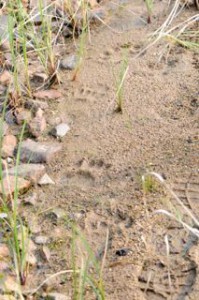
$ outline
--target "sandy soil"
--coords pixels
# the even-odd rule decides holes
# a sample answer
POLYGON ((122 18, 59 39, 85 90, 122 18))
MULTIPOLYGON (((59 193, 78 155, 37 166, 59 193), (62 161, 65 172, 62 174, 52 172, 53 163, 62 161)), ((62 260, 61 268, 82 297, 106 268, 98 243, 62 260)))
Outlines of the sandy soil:
MULTIPOLYGON (((198 57, 194 53, 176 46, 158 63, 159 58, 164 48, 163 44, 154 47, 135 60, 134 54, 143 46, 149 33, 162 24, 166 14, 164 2, 156 3, 152 25, 146 25, 139 17, 146 19, 145 10, 141 1, 129 3, 119 9, 113 3, 106 25, 102 24, 91 31, 91 38, 83 66, 76 82, 71 82, 72 72, 68 71, 63 73, 63 82, 61 87, 65 99, 57 103, 51 103, 47 119, 52 126, 59 116, 71 126, 71 132, 62 140, 63 152, 48 168, 48 172, 57 185, 38 189, 39 200, 36 206, 23 209, 24 218, 28 219, 34 237, 39 229, 40 234, 50 236, 50 242, 48 246, 51 252, 50 262, 43 260, 39 252, 40 267, 32 270, 28 281, 31 289, 49 275, 64 269, 72 269, 71 248, 72 229, 67 220, 75 221, 100 262, 103 256, 108 231, 109 239, 103 273, 106 296, 107 300, 125 300, 199 299, 198 254, 197 239, 184 230, 181 225, 165 216, 153 214, 156 209, 165 208, 176 202, 159 186, 151 193, 144 195, 140 177, 148 171, 155 171, 163 174, 167 181, 181 198, 186 206, 194 211, 195 215, 199 215, 199 146, 198 142, 199 116, 199 90, 198 57), (118 73, 126 44, 128 45, 129 59, 129 71, 126 78, 123 108, 123 114, 116 113, 116 91, 114 75, 118 73), (56 219, 52 212, 59 208, 64 214, 64 218, 56 219), (120 257, 116 251, 126 247, 128 254, 120 257), (166 245, 165 236, 169 244, 169 256, 166 245)), ((72 296, 72 275, 58 277, 44 288, 72 296)), ((81 259, 86 255, 83 243, 77 237, 77 267, 81 265, 81 259)), ((84 299, 96 299, 89 287, 84 299)), ((70 45, 69 49, 63 49, 63 54, 74 51, 70 45)), ((185 12, 183 18, 194 12, 190 9, 185 12)), ((47 136, 46 141, 54 138, 47 136)))

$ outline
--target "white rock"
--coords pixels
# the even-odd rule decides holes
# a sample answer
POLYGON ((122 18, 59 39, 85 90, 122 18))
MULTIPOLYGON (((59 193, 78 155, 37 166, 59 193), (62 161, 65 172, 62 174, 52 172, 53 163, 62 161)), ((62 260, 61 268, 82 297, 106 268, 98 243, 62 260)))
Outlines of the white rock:
POLYGON ((46 236, 36 236, 35 239, 35 243, 39 245, 43 245, 47 243, 48 241, 48 237, 46 236))
POLYGON ((71 56, 66 57, 62 59, 60 63, 60 67, 63 69, 71 70, 75 69, 77 62, 77 57, 75 55, 71 55, 71 56))
POLYGON ((13 162, 13 158, 9 157, 8 156, 6 160, 8 164, 11 164, 13 162))
POLYGON ((49 175, 45 173, 38 183, 40 185, 48 185, 53 184, 54 186, 55 182, 48 176, 49 175))
POLYGON ((55 127, 51 132, 52 135, 56 137, 62 138, 63 137, 67 134, 70 129, 70 128, 67 123, 61 123, 55 127))
POLYGON ((8 218, 8 214, 6 213, 0 213, 0 219, 7 219, 8 218))

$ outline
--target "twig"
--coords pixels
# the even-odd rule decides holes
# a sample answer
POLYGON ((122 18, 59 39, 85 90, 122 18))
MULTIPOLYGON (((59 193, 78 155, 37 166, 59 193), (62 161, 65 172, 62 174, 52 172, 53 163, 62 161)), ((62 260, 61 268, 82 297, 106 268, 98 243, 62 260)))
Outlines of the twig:
POLYGON ((52 275, 43 281, 38 287, 31 291, 27 292, 27 294, 32 295, 38 292, 39 289, 47 282, 53 278, 54 278, 61 275, 71 273, 79 273, 79 270, 63 270, 61 271, 56 273, 52 275))

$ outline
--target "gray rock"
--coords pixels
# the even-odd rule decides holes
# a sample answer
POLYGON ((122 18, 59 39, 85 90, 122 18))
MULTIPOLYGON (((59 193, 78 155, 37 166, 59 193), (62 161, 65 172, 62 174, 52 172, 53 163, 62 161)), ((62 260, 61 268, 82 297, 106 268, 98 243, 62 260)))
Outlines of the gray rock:
POLYGON ((64 123, 60 123, 62 124, 57 125, 51 132, 52 135, 58 138, 61 138, 65 136, 70 129, 71 128, 67 125, 69 124, 64 123))
POLYGON ((39 245, 43 245, 48 243, 48 237, 46 236, 36 236, 35 239, 35 243, 39 245))
POLYGON ((40 185, 51 185, 56 183, 47 175, 49 174, 44 174, 43 176, 38 183, 40 185))
POLYGON ((41 164, 33 164, 29 163, 31 164, 22 164, 17 167, 16 166, 7 170, 3 172, 3 176, 7 176, 5 175, 7 174, 14 177, 17 171, 18 176, 29 180, 33 183, 37 183, 40 179, 45 173, 45 166, 41 164))
POLYGON ((72 56, 67 56, 63 58, 60 62, 60 68, 64 69, 71 70, 75 69, 77 62, 77 57, 74 55, 70 55, 72 56))
POLYGON ((53 160, 57 153, 61 151, 62 148, 61 145, 49 143, 47 144, 36 142, 30 139, 26 139, 28 140, 23 141, 21 145, 20 154, 20 159, 22 162, 37 163, 49 162, 53 160))

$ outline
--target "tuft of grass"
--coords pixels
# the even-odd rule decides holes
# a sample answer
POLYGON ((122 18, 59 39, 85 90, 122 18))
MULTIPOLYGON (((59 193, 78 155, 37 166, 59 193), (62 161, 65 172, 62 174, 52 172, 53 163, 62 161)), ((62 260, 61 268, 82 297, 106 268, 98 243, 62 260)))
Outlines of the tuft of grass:
POLYGON ((52 26, 52 16, 47 13, 48 12, 44 13, 45 9, 46 9, 43 5, 43 1, 39 0, 39 12, 41 20, 41 36, 39 42, 35 37, 34 42, 37 46, 36 51, 48 75, 49 79, 49 85, 55 84, 60 82, 58 74, 57 62, 56 59, 53 45, 52 26))
POLYGON ((156 181, 154 180, 153 176, 149 175, 147 176, 145 176, 142 180, 142 187, 145 194, 149 193, 153 193, 157 191, 158 186, 156 181))
POLYGON ((72 81, 74 81, 76 80, 79 73, 81 69, 86 52, 86 45, 88 34, 88 30, 87 26, 82 28, 82 32, 79 38, 79 43, 77 51, 77 60, 74 72, 72 77, 72 81))
POLYGON ((72 224, 72 229, 73 235, 72 233, 71 248, 72 259, 73 279, 73 300, 80 300, 85 299, 85 295, 88 288, 94 293, 96 299, 101 300, 105 300, 105 293, 103 279, 103 270, 105 262, 106 252, 108 240, 108 233, 107 235, 106 244, 105 248, 104 255, 101 266, 86 239, 82 233, 77 227, 76 225, 72 224), (81 267, 78 269, 81 270, 77 273, 78 268, 77 265, 77 256, 81 261, 81 267))
MULTIPOLYGON (((84 58, 86 54, 86 46, 90 30, 89 25, 90 27, 89 20, 89 16, 88 18, 89 12, 89 6, 87 1, 83 0, 80 3, 80 10, 82 14, 82 18, 81 33, 79 37, 79 43, 77 49, 77 60, 73 76, 72 77, 72 81, 75 81, 80 70, 82 66, 84 58)), ((74 20, 75 24, 79 21, 75 21, 75 17, 74 20)))
POLYGON ((128 56, 126 50, 121 61, 118 78, 117 79, 115 75, 116 89, 116 103, 117 107, 116 108, 116 112, 120 112, 121 113, 123 112, 124 94, 124 85, 126 77, 128 73, 129 68, 128 61, 128 56))

